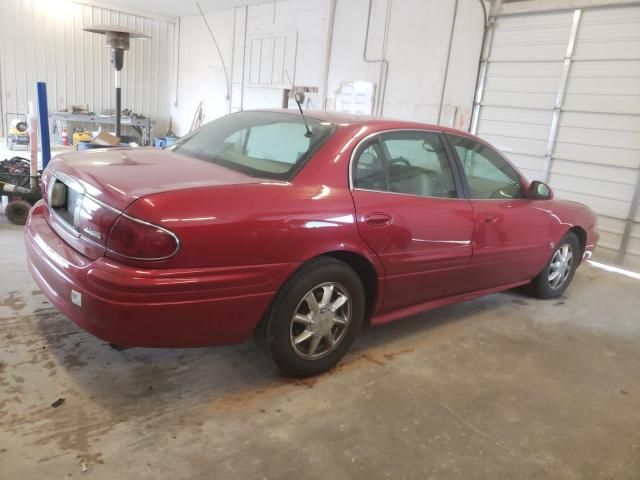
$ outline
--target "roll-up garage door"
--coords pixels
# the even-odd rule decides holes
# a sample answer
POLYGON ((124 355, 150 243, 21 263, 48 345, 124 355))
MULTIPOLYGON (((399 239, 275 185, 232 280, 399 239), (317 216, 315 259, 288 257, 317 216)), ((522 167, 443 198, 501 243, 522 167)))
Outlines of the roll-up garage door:
POLYGON ((474 126, 477 134, 491 142, 507 154, 528 178, 548 181, 558 197, 578 201, 588 205, 598 214, 601 239, 596 258, 640 271, 640 62, 640 5, 633 5, 496 17, 485 53, 485 73, 481 70, 480 92, 478 92, 474 126))

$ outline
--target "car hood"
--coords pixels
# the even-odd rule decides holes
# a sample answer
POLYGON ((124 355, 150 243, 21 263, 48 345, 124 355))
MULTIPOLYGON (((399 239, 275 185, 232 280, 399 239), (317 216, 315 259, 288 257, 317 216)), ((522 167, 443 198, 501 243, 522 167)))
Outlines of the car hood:
POLYGON ((51 161, 48 168, 52 174, 62 177, 69 176, 82 184, 88 194, 113 207, 123 210, 138 198, 156 193, 189 188, 225 185, 255 183, 263 181, 212 163, 168 151, 151 148, 123 148, 90 150, 59 155, 51 161))

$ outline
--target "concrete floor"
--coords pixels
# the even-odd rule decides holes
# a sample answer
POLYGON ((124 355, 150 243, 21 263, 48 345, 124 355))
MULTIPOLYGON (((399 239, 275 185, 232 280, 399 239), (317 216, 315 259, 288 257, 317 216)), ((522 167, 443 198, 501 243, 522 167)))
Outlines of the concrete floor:
POLYGON ((500 294, 442 309, 364 332, 349 357, 333 372, 304 382, 280 378, 250 341, 240 346, 190 350, 114 349, 76 327, 49 304, 26 273, 20 229, 0 227, 0 479, 98 478, 323 479, 619 479, 638 480, 640 471, 640 282, 586 266, 581 268, 565 299, 539 302, 517 293, 500 294), (51 404, 62 397, 65 403, 54 409, 51 404))

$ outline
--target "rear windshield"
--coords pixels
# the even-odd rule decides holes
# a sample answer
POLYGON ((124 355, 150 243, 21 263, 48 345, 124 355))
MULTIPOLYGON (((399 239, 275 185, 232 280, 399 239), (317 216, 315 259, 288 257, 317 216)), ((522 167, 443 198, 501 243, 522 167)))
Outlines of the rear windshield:
POLYGON ((213 121, 205 125, 184 137, 168 150, 221 165, 254 177, 283 180, 290 180, 311 156, 336 130, 333 124, 307 118, 311 136, 305 135, 307 131, 301 116, 275 112, 247 111, 228 115, 213 121))

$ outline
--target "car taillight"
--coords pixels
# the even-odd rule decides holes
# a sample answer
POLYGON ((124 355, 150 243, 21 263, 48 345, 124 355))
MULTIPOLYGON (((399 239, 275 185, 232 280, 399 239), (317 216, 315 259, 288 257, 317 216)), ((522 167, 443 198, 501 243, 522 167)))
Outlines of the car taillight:
POLYGON ((82 199, 79 209, 75 208, 73 214, 74 223, 81 236, 101 245, 104 246, 106 242, 107 236, 112 226, 121 213, 112 208, 98 202, 92 198, 85 195, 82 199))
POLYGON ((178 238, 171 232, 161 227, 122 214, 116 221, 112 228, 107 241, 107 256, 121 256, 129 259, 149 261, 166 259, 172 256, 178 251, 179 245, 178 238))

